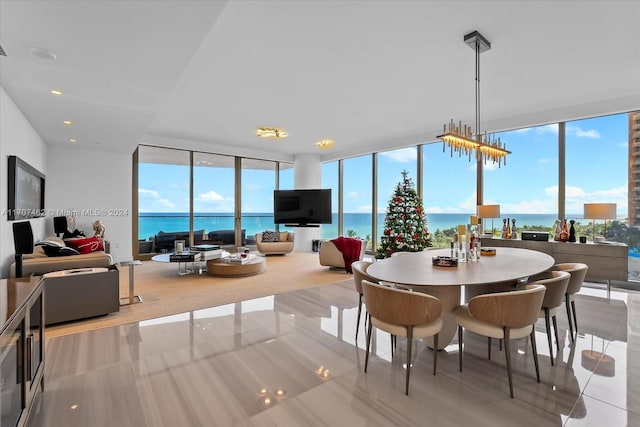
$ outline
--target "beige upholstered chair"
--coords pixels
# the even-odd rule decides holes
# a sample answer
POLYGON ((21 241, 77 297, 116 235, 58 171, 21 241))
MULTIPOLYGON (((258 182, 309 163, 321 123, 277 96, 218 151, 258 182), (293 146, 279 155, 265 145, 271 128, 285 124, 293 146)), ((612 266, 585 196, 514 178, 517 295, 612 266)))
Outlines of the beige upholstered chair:
POLYGON ((550 277, 546 278, 542 278, 531 283, 545 286, 546 290, 544 296, 541 309, 538 318, 545 318, 545 323, 548 342, 550 355, 551 365, 554 365, 554 360, 550 324, 552 318, 557 350, 559 351, 559 341, 556 314, 558 309, 563 305, 567 288, 571 275, 563 271, 552 271, 547 273, 550 277))
POLYGON ((534 325, 538 318, 545 292, 545 286, 532 284, 521 290, 480 295, 473 298, 466 304, 458 307, 454 311, 458 325, 459 361, 459 368, 462 372, 462 352, 463 328, 489 338, 489 344, 491 338, 504 339, 506 364, 511 399, 513 396, 510 347, 510 339, 515 339, 530 336, 536 373, 537 381, 540 382, 534 325))
POLYGON ((411 361, 412 342, 413 338, 434 337, 433 350, 433 374, 436 374, 437 360, 438 334, 442 327, 442 320, 441 315, 442 309, 440 301, 435 297, 426 294, 398 289, 372 283, 363 279, 362 284, 365 302, 369 320, 367 332, 367 341, 364 373, 367 370, 372 330, 372 326, 396 336, 407 336, 406 383, 405 392, 408 396, 411 361))
MULTIPOLYGON (((321 266, 328 266, 334 268, 341 269, 345 269, 344 255, 337 248, 334 243, 329 240, 322 242, 319 251, 319 261, 321 266)), ((362 240, 361 250, 359 260, 363 260, 366 248, 366 242, 362 240)))
POLYGON ((553 266, 552 270, 560 270, 568 272, 571 274, 565 297, 565 301, 570 333, 571 342, 574 342, 578 329, 575 302, 575 296, 580 290, 586 276, 589 267, 583 263, 560 263, 553 266))
MULTIPOLYGON (((363 298, 363 294, 362 281, 367 280, 374 283, 379 283, 376 279, 366 273, 367 267, 372 264, 372 262, 364 261, 357 261, 352 264, 353 277, 355 288, 359 295, 359 299, 357 317, 355 340, 357 344, 357 342, 362 306, 363 298)), ((366 326, 366 316, 365 318, 365 328, 366 326)))

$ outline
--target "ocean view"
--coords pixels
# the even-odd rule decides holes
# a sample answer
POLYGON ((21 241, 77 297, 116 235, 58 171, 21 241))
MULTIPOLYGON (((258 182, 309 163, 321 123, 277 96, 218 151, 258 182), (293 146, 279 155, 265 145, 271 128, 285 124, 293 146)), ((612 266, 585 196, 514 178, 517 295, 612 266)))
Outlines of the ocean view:
MULTIPOLYGON (((161 231, 167 232, 184 231, 189 230, 189 219, 187 213, 140 213, 139 226, 139 239, 147 239, 161 231)), ((228 230, 234 228, 234 219, 232 213, 197 213, 194 217, 194 230, 205 230, 205 233, 216 230, 228 230)), ((471 214, 453 214, 435 213, 427 215, 427 226, 430 232, 434 233, 438 229, 443 230, 455 227, 460 224, 468 224, 471 214)), ((246 230, 247 236, 267 230, 274 230, 273 215, 268 213, 248 213, 242 215, 242 228, 246 230)), ((549 227, 553 227, 556 217, 552 214, 504 214, 504 218, 515 218, 518 229, 523 231, 522 227, 535 225, 549 227)), ((370 215, 363 213, 345 213, 344 218, 344 231, 353 230, 357 236, 364 237, 370 234, 370 215)), ((321 226, 321 238, 328 239, 337 237, 338 222, 337 213, 333 213, 333 224, 325 224, 321 226)), ((378 229, 380 234, 384 225, 385 214, 381 212, 378 216, 378 229)), ((502 219, 493 219, 495 229, 502 229, 502 219)), ((491 228, 491 219, 486 219, 484 227, 491 228)), ((575 220, 580 220, 579 216, 574 216, 575 220)), ((281 230, 287 230, 282 225, 281 230)))

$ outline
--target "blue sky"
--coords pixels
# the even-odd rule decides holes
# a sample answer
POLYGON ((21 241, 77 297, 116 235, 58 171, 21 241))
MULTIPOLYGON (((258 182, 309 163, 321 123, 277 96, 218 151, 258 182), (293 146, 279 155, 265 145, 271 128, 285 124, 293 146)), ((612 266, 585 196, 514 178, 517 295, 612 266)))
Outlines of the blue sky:
MULTIPOLYGON (((592 202, 616 203, 618 217, 627 215, 628 132, 628 114, 620 114, 566 123, 566 214, 582 215, 583 203, 592 202)), ((491 164, 485 165, 484 204, 500 204, 503 213, 555 213, 557 209, 558 176, 557 125, 547 125, 497 134, 512 153, 508 156, 507 165, 499 168, 491 164)), ((441 142, 425 145, 424 203, 428 213, 471 213, 475 211, 476 199, 475 191, 476 171, 475 162, 443 152, 441 142)), ((187 166, 141 164, 139 182, 140 212, 188 212, 188 170, 187 166)), ((195 193, 194 208, 196 212, 233 212, 233 204, 233 172, 231 168, 199 167, 195 173, 195 193)), ((344 160, 345 186, 344 212, 371 212, 371 163, 370 156, 344 160)), ((415 147, 380 153, 378 161, 379 175, 378 212, 384 212, 395 185, 401 180, 401 171, 406 169, 412 179, 416 182, 415 147)), ((243 170, 243 211, 248 212, 268 212, 272 210, 273 171, 243 170)), ((322 186, 337 188, 337 169, 335 163, 323 165, 322 186)), ((281 177, 281 188, 293 188, 293 170, 287 170, 281 177)), ((337 195, 334 190, 333 211, 337 210, 337 195)))

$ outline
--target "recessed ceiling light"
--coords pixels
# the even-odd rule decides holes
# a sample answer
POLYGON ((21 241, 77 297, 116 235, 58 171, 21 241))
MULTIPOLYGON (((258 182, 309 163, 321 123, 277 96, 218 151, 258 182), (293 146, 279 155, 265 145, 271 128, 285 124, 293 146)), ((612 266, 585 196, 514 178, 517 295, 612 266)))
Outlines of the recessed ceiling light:
POLYGON ((68 120, 64 120, 66 121, 63 121, 63 124, 66 126, 71 126, 72 124, 72 122, 68 120))
POLYGON ((49 92, 53 95, 59 96, 63 95, 63 92, 61 90, 57 89, 53 89, 49 92))
POLYGON ((258 127, 256 130, 256 135, 261 138, 274 139, 279 139, 286 138, 289 134, 284 130, 279 128, 269 127, 258 127))
POLYGON ((68 142, 72 143, 76 143, 77 141, 76 139, 72 138, 68 140, 70 141, 68 142))
POLYGON ((42 59, 49 60, 54 60, 57 58, 56 54, 52 52, 45 49, 35 47, 30 49, 30 53, 35 57, 42 59))
POLYGON ((335 144, 335 140, 331 139, 324 139, 316 142, 316 146, 320 149, 326 149, 330 148, 335 144))

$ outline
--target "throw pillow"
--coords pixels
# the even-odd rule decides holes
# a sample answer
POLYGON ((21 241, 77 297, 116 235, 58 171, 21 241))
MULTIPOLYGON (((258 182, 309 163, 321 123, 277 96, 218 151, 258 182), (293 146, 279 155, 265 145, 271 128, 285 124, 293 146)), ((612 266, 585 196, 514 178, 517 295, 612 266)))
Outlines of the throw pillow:
POLYGON ((282 242, 286 242, 288 240, 288 236, 289 232, 280 232, 279 235, 279 241, 282 242))
POLYGON ((46 245, 53 246, 64 247, 65 245, 64 241, 61 239, 54 236, 51 236, 46 238, 42 241, 35 244, 35 246, 48 246, 46 245))
POLYGON ((97 251, 104 251, 104 247, 102 243, 98 238, 94 236, 94 237, 74 239, 68 240, 67 243, 69 246, 75 249, 81 254, 85 254, 97 251))
POLYGON ((278 234, 274 231, 264 231, 262 234, 262 241, 265 242, 278 242, 279 238, 278 234))
POLYGON ((72 248, 64 246, 59 246, 55 243, 44 241, 46 242, 40 242, 36 245, 42 246, 43 250, 47 256, 52 257, 66 256, 73 255, 79 255, 79 252, 72 248))

